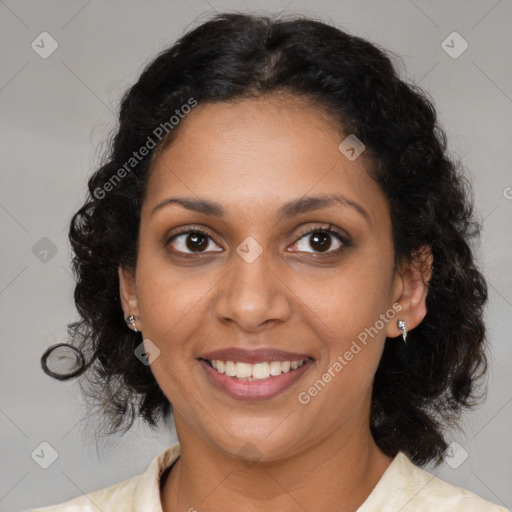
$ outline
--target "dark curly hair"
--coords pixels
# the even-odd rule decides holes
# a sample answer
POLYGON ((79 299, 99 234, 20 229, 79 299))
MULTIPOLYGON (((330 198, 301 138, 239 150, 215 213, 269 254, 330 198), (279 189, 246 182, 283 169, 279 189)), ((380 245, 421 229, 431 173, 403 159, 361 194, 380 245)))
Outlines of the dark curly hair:
POLYGON ((173 140, 180 126, 174 126, 118 183, 112 184, 113 177, 133 156, 133 152, 155 138, 155 131, 193 97, 199 104, 251 98, 284 92, 316 105, 319 115, 326 112, 344 134, 353 133, 365 144, 370 176, 378 183, 390 205, 395 262, 413 260, 424 245, 431 248, 434 264, 426 300, 427 315, 409 335, 406 345, 387 340, 374 380, 371 408, 371 431, 378 446, 391 457, 402 449, 416 464, 439 463, 447 445, 442 432, 457 425, 462 409, 471 407, 486 394, 475 393, 487 368, 483 309, 487 299, 487 284, 477 267, 470 243, 480 234, 481 226, 474 213, 471 189, 458 160, 448 155, 446 136, 438 122, 432 101, 423 90, 399 77, 388 52, 367 41, 322 22, 298 16, 291 18, 229 13, 216 16, 192 30, 150 62, 122 99, 117 130, 108 142, 108 153, 88 182, 88 199, 72 218, 68 235, 74 252, 72 267, 77 280, 74 297, 81 319, 67 325, 71 343, 51 346, 40 359, 45 373, 62 380, 88 375, 84 396, 93 398, 111 433, 128 431, 137 417, 155 428, 160 418, 169 419, 173 409, 148 367, 133 355, 141 340, 140 334, 127 329, 120 301, 118 267, 136 268, 140 214, 148 178, 156 155, 173 140), (77 367, 64 375, 47 367, 50 352, 63 345, 77 354, 77 367))

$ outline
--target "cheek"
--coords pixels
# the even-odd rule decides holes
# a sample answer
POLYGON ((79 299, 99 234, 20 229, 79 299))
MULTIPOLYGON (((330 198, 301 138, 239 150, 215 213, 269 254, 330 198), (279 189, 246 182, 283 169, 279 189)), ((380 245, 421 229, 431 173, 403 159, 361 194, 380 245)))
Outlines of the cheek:
POLYGON ((144 336, 150 339, 160 348, 161 352, 170 355, 180 355, 172 358, 176 361, 185 357, 190 357, 192 347, 186 342, 193 337, 194 333, 203 323, 205 317, 208 298, 213 289, 212 284, 205 274, 202 279, 190 279, 190 272, 182 271, 178 268, 174 269, 161 258, 148 256, 141 250, 138 262, 136 277, 137 281, 137 298, 144 336))
POLYGON ((201 284, 206 279, 198 279, 193 277, 196 273, 200 272, 199 267, 193 268, 181 267, 171 262, 164 248, 159 247, 149 240, 141 240, 141 245, 138 257, 136 274, 137 296, 139 304, 145 311, 149 318, 154 320, 149 324, 153 325, 155 319, 172 324, 182 318, 187 311, 207 293, 207 283, 201 284))
POLYGON ((365 415, 366 408, 371 396, 374 376, 380 360, 386 337, 386 324, 394 317, 394 310, 389 310, 385 300, 385 289, 384 282, 378 274, 369 273, 367 265, 364 272, 360 272, 354 267, 352 272, 335 279, 322 289, 323 295, 310 293, 305 298, 312 310, 311 318, 317 317, 315 332, 323 347, 323 356, 318 362, 317 369, 301 390, 299 402, 310 407, 313 416, 321 416, 325 418, 325 429, 350 418, 354 419, 365 415), (381 320, 387 311, 390 319, 381 320), (328 417, 324 416, 326 410, 330 411, 328 417))
POLYGON ((314 291, 310 286, 308 294, 304 288, 303 300, 310 306, 315 316, 322 320, 316 322, 316 334, 321 339, 326 356, 319 364, 318 371, 329 383, 332 393, 326 393, 324 399, 337 401, 341 395, 347 406, 353 405, 371 390, 374 375, 380 359, 386 338, 386 329, 389 322, 396 321, 396 314, 388 302, 391 271, 390 261, 383 262, 376 250, 373 257, 360 258, 354 261, 344 270, 334 274, 332 278, 314 291))
MULTIPOLYGON (((157 265, 147 265, 141 260, 140 271, 138 267, 138 279, 140 278, 137 294, 144 338, 150 339, 159 349, 159 355, 151 364, 151 370, 161 389, 176 410, 186 410, 190 408, 188 401, 190 394, 194 395, 194 390, 188 387, 188 382, 197 365, 194 350, 197 339, 206 314, 205 305, 211 286, 194 281, 193 285, 175 272, 171 273, 168 268, 160 270, 157 265)), ((194 403, 200 397, 195 397, 194 403)))
POLYGON ((376 263, 372 264, 368 259, 361 260, 342 270, 332 273, 327 280, 315 281, 315 286, 304 282, 301 295, 301 299, 324 323, 326 330, 334 339, 343 345, 349 339, 356 338, 359 333, 372 326, 389 307, 387 299, 389 292, 389 277, 376 263))

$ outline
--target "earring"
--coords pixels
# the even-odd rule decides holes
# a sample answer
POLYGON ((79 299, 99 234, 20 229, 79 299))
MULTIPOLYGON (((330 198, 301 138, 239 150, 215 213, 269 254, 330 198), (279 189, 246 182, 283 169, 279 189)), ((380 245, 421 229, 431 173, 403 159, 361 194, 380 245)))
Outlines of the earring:
POLYGON ((400 319, 397 323, 398 328, 402 331, 403 342, 406 343, 407 331, 405 321, 401 320, 400 319))
POLYGON ((126 316, 126 323, 131 326, 132 330, 133 330, 136 332, 138 332, 137 327, 136 329, 135 319, 134 315, 130 314, 126 316))

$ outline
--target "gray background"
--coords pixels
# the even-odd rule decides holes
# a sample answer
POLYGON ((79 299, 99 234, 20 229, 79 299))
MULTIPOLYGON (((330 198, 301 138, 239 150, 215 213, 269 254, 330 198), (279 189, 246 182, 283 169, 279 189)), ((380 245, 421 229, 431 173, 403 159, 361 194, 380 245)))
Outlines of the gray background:
MULTIPOLYGON (((438 476, 508 507, 512 506, 512 448, 511 444, 512 390, 509 368, 511 362, 512 274, 511 267, 512 175, 510 171, 512 120, 512 66, 510 62, 512 5, 511 0, 451 1, 400 0, 394 1, 361 0, 277 1, 252 2, 211 0, 177 1, 0 1, 1 67, 0 73, 1 141, 0 217, 2 240, 0 283, 1 332, 2 336, 0 425, 1 447, 0 511, 15 511, 62 502, 89 491, 102 488, 142 472, 154 456, 176 441, 173 431, 152 433, 139 424, 131 433, 97 445, 92 426, 78 422, 86 410, 77 383, 61 383, 42 374, 38 358, 49 344, 65 340, 65 324, 77 318, 73 300, 74 281, 69 269, 70 251, 67 236, 68 220, 84 199, 87 179, 99 159, 101 142, 113 127, 120 96, 157 52, 216 11, 245 10, 270 13, 281 11, 315 16, 377 43, 403 57, 402 75, 418 83, 432 95, 453 154, 463 159, 473 181, 476 205, 484 221, 484 233, 478 255, 489 281, 490 299, 487 318, 492 347, 488 397, 477 411, 464 415, 464 433, 453 432, 451 439, 459 443, 451 465, 445 462, 435 471, 438 476), (45 440, 58 452, 58 457, 48 469, 42 469, 30 455, 45 440), (59 43, 56 51, 44 60, 30 45, 45 30, 59 43), (450 57, 441 44, 455 30, 469 43, 468 49, 457 58, 450 57), (45 257, 32 248, 44 237, 52 241, 58 251, 45 257), (468 458, 456 468, 454 462, 467 452, 468 458)), ((460 50, 460 40, 454 40, 453 47, 460 50)))

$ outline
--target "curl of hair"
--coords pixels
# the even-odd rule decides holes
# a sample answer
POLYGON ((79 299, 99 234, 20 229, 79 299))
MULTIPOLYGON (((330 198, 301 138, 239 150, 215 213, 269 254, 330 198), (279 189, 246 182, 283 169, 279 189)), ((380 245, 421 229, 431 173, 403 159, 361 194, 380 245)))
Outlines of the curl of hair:
MULTIPOLYGON (((437 121, 434 106, 422 90, 400 78, 386 52, 370 42, 316 20, 299 17, 291 19, 239 14, 220 14, 187 33, 150 62, 122 99, 118 127, 102 166, 90 177, 88 199, 72 218, 68 235, 74 252, 72 267, 77 280, 74 297, 81 320, 68 325, 69 336, 89 363, 83 364, 81 373, 88 375, 89 391, 112 432, 127 431, 138 416, 154 427, 160 417, 168 418, 173 410, 150 370, 133 355, 142 338, 126 327, 119 295, 118 267, 136 268, 140 212, 148 176, 156 156, 171 143, 180 126, 175 127, 117 183, 112 178, 133 156, 132 152, 145 145, 157 127, 194 98, 198 103, 249 99, 284 92, 323 109, 345 135, 354 133, 364 144, 368 171, 389 200, 396 262, 420 260, 424 246, 430 247, 434 263, 427 294, 427 313, 422 323, 409 333, 406 345, 388 338, 374 380, 370 420, 371 431, 380 448, 392 457, 401 449, 416 463, 439 462, 447 446, 443 431, 456 425, 462 409, 475 406, 477 385, 487 368, 483 308, 487 299, 487 284, 476 266, 470 243, 481 231, 473 211, 471 191, 460 165, 449 158, 445 134, 437 121)), ((53 376, 45 361, 53 346, 42 355, 42 368, 53 376)), ((76 371, 62 379, 80 375, 76 371)))

